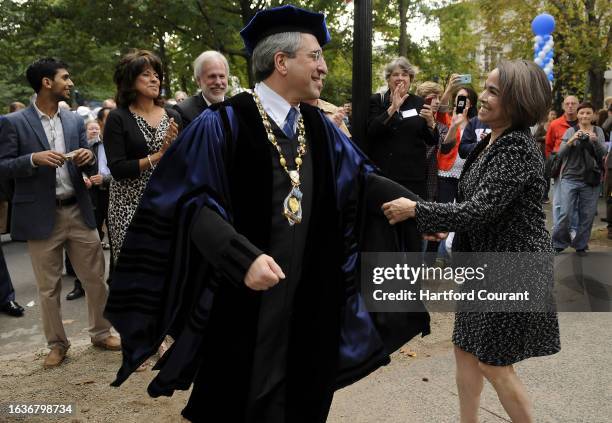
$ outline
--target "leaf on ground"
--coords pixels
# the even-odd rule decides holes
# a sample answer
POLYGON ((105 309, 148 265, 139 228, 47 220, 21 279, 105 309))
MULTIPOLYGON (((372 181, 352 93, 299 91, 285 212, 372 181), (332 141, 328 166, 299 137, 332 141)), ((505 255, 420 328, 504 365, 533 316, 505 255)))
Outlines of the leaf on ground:
POLYGON ((417 356, 416 352, 413 351, 407 348, 403 347, 400 349, 400 353, 406 355, 410 357, 415 357, 417 356))
POLYGON ((74 323, 75 320, 73 319, 65 319, 67 320, 62 320, 62 323, 65 324, 69 324, 74 323))

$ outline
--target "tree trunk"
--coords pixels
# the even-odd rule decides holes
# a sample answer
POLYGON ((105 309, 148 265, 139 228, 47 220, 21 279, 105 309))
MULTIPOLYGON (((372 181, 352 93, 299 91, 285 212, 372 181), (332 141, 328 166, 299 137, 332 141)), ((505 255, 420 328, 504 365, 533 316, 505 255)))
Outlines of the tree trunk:
POLYGON ((408 4, 409 0, 398 0, 399 6, 400 27, 399 46, 399 55, 406 57, 408 54, 408 45, 407 22, 407 18, 408 4))
POLYGON ((604 93, 604 71, 599 69, 589 69, 588 74, 588 78, 590 90, 590 99, 593 105, 597 111, 603 107, 604 93))
POLYGON ((168 60, 165 47, 165 42, 163 33, 158 35, 159 49, 159 57, 161 61, 164 75, 162 90, 163 90, 163 95, 166 99, 170 98, 171 93, 170 88, 170 79, 171 81, 170 73, 170 69, 168 64, 168 60))
MULTIPOLYGON (((254 16, 261 8, 257 8, 251 9, 251 1, 247 0, 240 0, 240 8, 243 24, 245 27, 254 16)), ((253 88, 255 83, 252 68, 252 57, 248 54, 246 58, 248 73, 247 71, 249 88, 253 88)))

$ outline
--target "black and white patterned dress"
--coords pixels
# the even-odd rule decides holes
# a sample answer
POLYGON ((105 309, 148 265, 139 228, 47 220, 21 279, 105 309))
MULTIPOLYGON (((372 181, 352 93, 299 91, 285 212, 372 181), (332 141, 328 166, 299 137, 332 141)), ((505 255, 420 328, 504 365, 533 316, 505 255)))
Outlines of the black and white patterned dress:
MULTIPOLYGON (((416 221, 420 232, 457 232, 452 251, 471 252, 529 252, 552 253, 550 234, 545 227, 545 215, 542 209, 541 200, 545 187, 542 156, 534 139, 526 131, 513 130, 507 131, 488 147, 490 135, 480 142, 467 159, 460 179, 457 203, 440 203, 418 202, 416 209, 416 221)), ((492 365, 509 365, 530 357, 550 355, 560 351, 559 327, 556 313, 493 313, 457 312, 452 342, 463 350, 473 354, 482 362, 492 365)), ((522 269, 517 267, 513 273, 520 277, 522 269)))
MULTIPOLYGON (((128 227, 138 206, 146 186, 153 171, 152 169, 146 169, 140 173, 139 178, 128 178, 120 180, 113 179, 110 186, 110 195, 108 216, 108 220, 110 227, 111 241, 113 249, 113 260, 116 260, 119 256, 122 244, 128 227)), ((147 147, 147 154, 153 154, 161 148, 167 130, 169 126, 169 118, 165 112, 157 128, 151 127, 144 118, 132 112, 132 114, 135 120, 146 141, 147 147)))

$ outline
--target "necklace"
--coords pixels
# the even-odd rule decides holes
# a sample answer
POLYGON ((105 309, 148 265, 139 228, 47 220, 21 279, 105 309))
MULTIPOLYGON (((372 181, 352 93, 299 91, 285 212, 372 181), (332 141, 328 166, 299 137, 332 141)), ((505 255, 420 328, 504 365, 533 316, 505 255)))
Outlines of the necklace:
POLYGON ((300 189, 300 167, 303 163, 302 158, 307 152, 306 147, 305 130, 302 116, 300 115, 297 122, 298 132, 298 139, 297 156, 295 159, 296 170, 289 170, 287 166, 287 162, 273 132, 272 127, 267 115, 264 110, 260 100, 256 93, 252 92, 253 97, 263 122, 267 135, 268 140, 276 149, 279 155, 279 163, 289 177, 292 187, 289 193, 283 201, 283 214, 287 219, 290 226, 301 222, 302 218, 302 211, 301 202, 303 195, 300 189))

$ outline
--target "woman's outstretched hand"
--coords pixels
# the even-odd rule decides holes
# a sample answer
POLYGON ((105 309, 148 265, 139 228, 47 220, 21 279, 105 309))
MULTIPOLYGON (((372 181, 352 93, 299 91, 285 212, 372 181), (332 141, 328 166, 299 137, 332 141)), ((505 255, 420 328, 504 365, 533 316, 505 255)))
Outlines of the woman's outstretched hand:
POLYGON ((416 202, 403 197, 401 197, 386 203, 382 205, 382 210, 391 225, 401 222, 410 218, 414 218, 415 216, 416 202))

